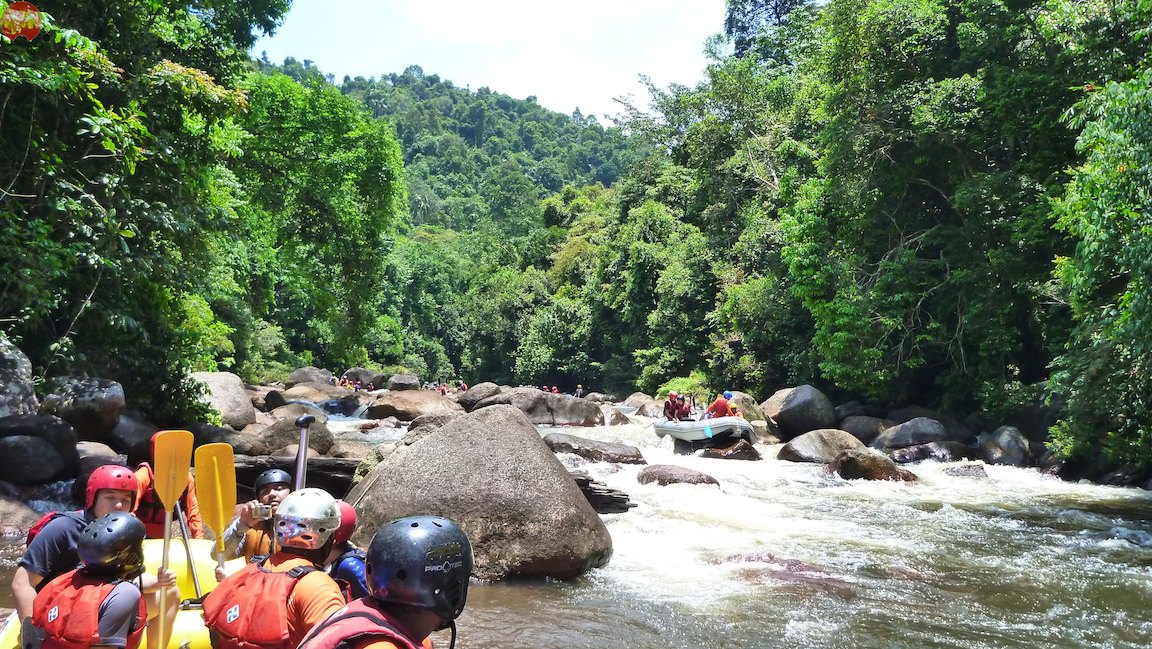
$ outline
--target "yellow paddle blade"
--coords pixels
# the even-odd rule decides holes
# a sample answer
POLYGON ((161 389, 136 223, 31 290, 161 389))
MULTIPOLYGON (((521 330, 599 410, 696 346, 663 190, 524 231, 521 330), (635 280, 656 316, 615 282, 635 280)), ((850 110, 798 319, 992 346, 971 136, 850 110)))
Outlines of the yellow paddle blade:
POLYGON ((189 468, 191 464, 193 437, 191 432, 183 430, 167 430, 156 433, 153 438, 153 450, 154 488, 166 511, 172 511, 180 495, 187 486, 189 468))
POLYGON ((200 446, 195 453, 196 481, 196 489, 201 515, 205 524, 220 538, 231 519, 235 510, 237 497, 234 452, 232 446, 226 443, 212 443, 200 446))

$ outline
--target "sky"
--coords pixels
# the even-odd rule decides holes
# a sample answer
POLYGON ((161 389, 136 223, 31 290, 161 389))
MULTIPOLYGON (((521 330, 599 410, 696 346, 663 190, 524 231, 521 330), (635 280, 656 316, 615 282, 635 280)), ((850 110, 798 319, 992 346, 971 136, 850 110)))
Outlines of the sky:
POLYGON ((379 78, 390 73, 402 73, 409 65, 419 65, 425 73, 475 91, 482 87, 522 100, 533 94, 542 107, 570 115, 576 108, 605 122, 605 116, 623 112, 613 97, 628 96, 641 108, 648 105, 648 94, 638 77, 643 73, 661 88, 673 83, 692 85, 699 81, 708 62, 704 52, 706 38, 723 30, 724 0, 583 0, 576 2, 506 0, 293 0, 289 14, 273 36, 259 38, 251 53, 281 64, 287 56, 308 60, 339 83, 345 75, 379 78))

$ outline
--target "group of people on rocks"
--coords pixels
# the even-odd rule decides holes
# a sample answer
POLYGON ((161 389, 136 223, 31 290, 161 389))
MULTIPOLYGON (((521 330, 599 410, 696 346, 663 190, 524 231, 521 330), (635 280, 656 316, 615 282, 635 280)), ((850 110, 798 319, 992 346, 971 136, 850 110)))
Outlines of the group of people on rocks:
MULTIPOLYGON (((662 417, 670 421, 688 421, 693 419, 692 408, 685 396, 674 391, 669 391, 668 396, 663 405, 662 417)), ((705 418, 710 418, 730 416, 743 417, 743 413, 733 400, 733 395, 731 391, 725 390, 716 397, 705 410, 705 418)))
MULTIPOLYGON (((450 627, 455 644, 455 620, 464 609, 473 559, 470 540, 454 521, 436 516, 408 516, 381 526, 365 551, 350 541, 357 524, 356 509, 319 488, 292 489, 292 477, 281 469, 270 469, 260 474, 253 485, 255 498, 242 504, 223 534, 225 558, 245 557, 244 567, 227 575, 217 567, 217 584, 203 599, 203 618, 215 649, 239 649, 247 647, 323 649, 402 649, 431 648, 430 633, 450 627)), ((167 568, 145 575, 143 540, 157 532, 135 515, 150 496, 135 472, 121 465, 104 465, 94 470, 87 481, 83 510, 46 515, 33 528, 11 584, 21 625, 21 649, 75 649, 97 645, 127 649, 138 649, 147 626, 147 649, 167 648, 181 600, 175 573, 167 568)), ((195 485, 191 480, 181 500, 195 504, 195 485)))

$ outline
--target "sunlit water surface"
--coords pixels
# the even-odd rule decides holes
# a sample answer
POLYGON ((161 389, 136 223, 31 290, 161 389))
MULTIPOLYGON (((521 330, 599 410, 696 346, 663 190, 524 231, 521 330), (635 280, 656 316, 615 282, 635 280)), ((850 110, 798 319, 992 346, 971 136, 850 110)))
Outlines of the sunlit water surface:
MULTIPOLYGON (((911 466, 921 479, 914 483, 847 481, 825 474, 820 466, 774 460, 777 447, 757 446, 766 459, 757 462, 707 459, 673 454, 670 444, 639 423, 618 427, 541 429, 638 446, 650 464, 677 464, 702 471, 718 479, 720 486, 640 485, 635 478, 641 466, 590 463, 562 454, 562 461, 627 494, 638 505, 627 513, 602 516, 613 538, 614 554, 609 565, 574 582, 474 584, 459 624, 458 648, 501 649, 512 646, 546 649, 600 648, 657 649, 721 646, 758 648, 1019 647, 1147 647, 1152 639, 1152 499, 1144 490, 1066 483, 1031 470, 987 466, 988 479, 947 476, 941 463, 911 466)), ((4 582, 8 581, 19 547, 0 548, 4 582)), ((390 441, 403 431, 374 433, 373 441, 390 441)), ((439 633, 437 647, 448 647, 448 633, 439 633)), ((11 605, 5 588, 0 605, 11 605)))

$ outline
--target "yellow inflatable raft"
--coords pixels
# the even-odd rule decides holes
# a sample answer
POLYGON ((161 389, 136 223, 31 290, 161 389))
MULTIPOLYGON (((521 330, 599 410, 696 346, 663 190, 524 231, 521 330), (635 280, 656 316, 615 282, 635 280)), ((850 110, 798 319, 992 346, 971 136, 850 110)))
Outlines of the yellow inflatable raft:
MULTIPOLYGON (((183 539, 171 539, 168 558, 169 568, 175 573, 182 600, 181 607, 177 614, 168 649, 212 649, 199 606, 191 605, 189 600, 196 598, 196 589, 188 563, 188 558, 183 539)), ((208 592, 217 585, 215 574, 216 561, 210 557, 214 541, 192 539, 188 541, 202 595, 208 592)), ((14 612, 0 629, 0 649, 19 649, 20 624, 14 612)), ((161 565, 163 550, 163 541, 158 539, 146 539, 144 545, 147 573, 155 573, 161 565)), ((244 566, 243 558, 226 562, 226 571, 230 573, 244 566)), ((140 647, 146 646, 146 636, 140 647)))

